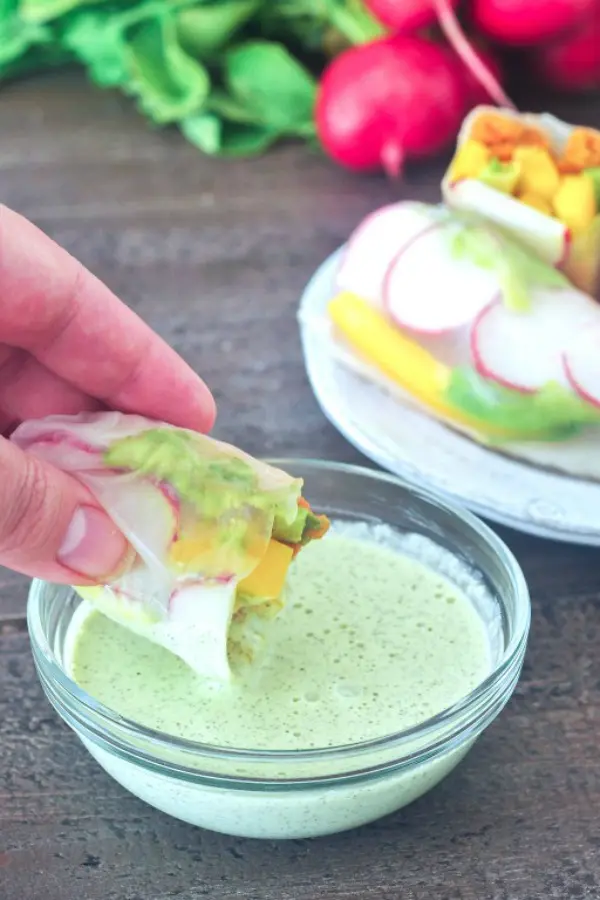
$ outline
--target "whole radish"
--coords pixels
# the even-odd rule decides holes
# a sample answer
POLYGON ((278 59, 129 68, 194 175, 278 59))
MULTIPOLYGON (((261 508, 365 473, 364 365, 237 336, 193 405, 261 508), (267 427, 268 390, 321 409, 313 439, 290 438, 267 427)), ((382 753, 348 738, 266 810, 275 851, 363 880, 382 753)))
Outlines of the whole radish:
POLYGON ((447 51, 431 41, 420 37, 393 36, 350 48, 330 63, 322 78, 316 103, 316 122, 318 135, 325 150, 332 158, 349 169, 360 171, 383 169, 391 175, 397 175, 406 159, 416 159, 435 154, 455 137, 464 115, 467 88, 458 67, 447 51))
MULTIPOLYGON (((431 26, 437 21, 437 14, 433 0, 364 0, 365 4, 372 14, 383 24, 398 34, 409 34, 419 29, 431 26)), ((451 0, 453 7, 458 6, 459 0, 451 0)))
POLYGON ((598 9, 598 0, 472 0, 472 15, 474 23, 479 31, 498 42, 515 46, 533 46, 555 39, 584 23, 598 9))
POLYGON ((595 19, 589 22, 580 30, 560 41, 538 50, 534 60, 534 66, 546 84, 559 90, 568 91, 584 91, 600 88, 600 5, 595 19))

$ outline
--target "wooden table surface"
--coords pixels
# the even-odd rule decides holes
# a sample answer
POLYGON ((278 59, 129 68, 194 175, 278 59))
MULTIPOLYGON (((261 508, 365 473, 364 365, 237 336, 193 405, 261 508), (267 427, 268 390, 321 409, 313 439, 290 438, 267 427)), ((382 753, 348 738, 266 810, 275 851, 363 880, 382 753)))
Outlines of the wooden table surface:
MULTIPOLYGON (((0 571, 0 900, 234 900, 545 900, 549 898, 600 898, 600 552, 554 544, 499 529, 525 569, 533 597, 532 635, 522 679, 511 703, 456 771, 434 791, 398 814, 353 832, 315 841, 262 842, 229 838, 179 824, 131 797, 101 771, 47 704, 34 674, 25 627, 25 580, 0 571)), ((221 163, 203 159, 175 133, 151 132, 120 97, 91 90, 78 76, 62 74, 11 86, 0 93, 0 200, 26 214, 97 273, 205 376, 221 406, 216 433, 257 454, 300 454, 356 462, 365 462, 326 422, 313 399, 304 374, 294 313, 299 294, 311 272, 368 210, 398 195, 435 199, 442 164, 410 172, 401 187, 351 176, 299 148, 287 147, 254 162, 221 163)), ((573 120, 600 123, 600 105, 585 101, 553 107, 573 120)))

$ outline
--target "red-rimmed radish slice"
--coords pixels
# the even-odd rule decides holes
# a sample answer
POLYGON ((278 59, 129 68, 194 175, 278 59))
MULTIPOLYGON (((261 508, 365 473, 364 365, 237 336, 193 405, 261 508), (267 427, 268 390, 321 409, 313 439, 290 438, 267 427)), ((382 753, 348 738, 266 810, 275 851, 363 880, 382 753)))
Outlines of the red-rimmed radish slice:
POLYGON ((170 508, 173 516, 174 530, 173 540, 177 539, 180 526, 181 514, 181 503, 179 497, 173 488, 169 484, 159 481, 157 482, 151 481, 160 491, 170 508))
POLYGON ((435 208, 412 202, 402 202, 384 207, 372 213, 359 225, 350 238, 339 269, 336 281, 338 289, 350 291, 376 304, 380 304, 384 277, 391 261, 401 248, 411 242, 422 232, 429 228, 437 218, 435 208))
POLYGON ((444 334, 469 324, 497 295, 500 289, 497 276, 491 271, 477 266, 468 260, 453 257, 451 247, 452 229, 441 224, 431 228, 398 253, 387 271, 383 290, 384 308, 399 327, 423 334, 444 334))
POLYGON ((562 354, 571 337, 594 312, 596 308, 590 297, 574 290, 537 290, 532 297, 532 308, 526 312, 515 312, 507 308, 501 299, 496 300, 479 315, 472 330, 471 349, 476 368, 480 374, 508 388, 526 393, 535 392, 551 381, 566 382, 562 361, 562 354))
POLYGON ((589 328, 584 329, 574 340, 563 355, 563 364, 568 382, 575 392, 584 400, 600 408, 600 321, 589 328))
POLYGON ((135 550, 147 560, 152 559, 164 564, 166 552, 176 538, 179 528, 179 512, 177 499, 169 492, 163 490, 161 484, 155 484, 148 480, 129 475, 114 475, 93 472, 85 474, 83 479, 118 526, 127 536, 135 550))
POLYGON ((568 228, 557 219, 547 216, 537 210, 474 179, 462 179, 455 182, 445 183, 443 187, 444 198, 450 207, 457 210, 474 213, 482 217, 492 224, 504 229, 515 236, 519 241, 525 244, 550 265, 560 267, 567 261, 571 242, 571 234, 568 228))
POLYGON ((103 586, 80 586, 74 588, 82 598, 98 608, 102 613, 127 627, 137 628, 151 626, 160 621, 166 611, 157 609, 153 604, 148 602, 147 592, 143 592, 139 595, 114 585, 107 587, 103 586))

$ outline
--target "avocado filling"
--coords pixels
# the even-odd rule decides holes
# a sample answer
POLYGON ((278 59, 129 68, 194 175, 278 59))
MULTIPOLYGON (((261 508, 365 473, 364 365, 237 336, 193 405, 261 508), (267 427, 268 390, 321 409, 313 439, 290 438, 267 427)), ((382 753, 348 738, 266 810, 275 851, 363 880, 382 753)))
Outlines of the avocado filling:
POLYGON ((600 424, 600 411, 580 399, 557 383, 550 383, 535 393, 524 393, 495 384, 479 375, 471 368, 467 366, 453 369, 446 390, 446 398, 449 404, 461 412, 481 421, 484 433, 486 424, 510 430, 513 434, 511 439, 536 440, 549 442, 562 441, 578 433, 587 426, 600 424))
POLYGON ((289 563, 304 545, 323 536, 329 527, 327 517, 315 515, 300 494, 302 482, 296 478, 281 489, 262 490, 257 471, 243 458, 225 455, 207 458, 198 453, 193 434, 175 429, 152 429, 116 441, 104 452, 104 462, 109 467, 148 477, 174 491, 180 503, 191 508, 191 514, 180 513, 180 527, 171 547, 171 561, 183 574, 200 570, 217 575, 230 573, 241 577, 237 606, 256 605, 264 600, 274 601, 281 591, 289 563), (254 570, 260 570, 260 576, 250 580, 254 570))

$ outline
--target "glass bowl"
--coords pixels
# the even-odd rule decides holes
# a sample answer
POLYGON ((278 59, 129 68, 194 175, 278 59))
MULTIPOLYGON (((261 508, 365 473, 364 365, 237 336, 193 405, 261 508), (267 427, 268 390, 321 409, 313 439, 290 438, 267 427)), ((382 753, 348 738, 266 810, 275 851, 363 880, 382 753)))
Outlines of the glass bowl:
POLYGON ((431 565, 467 592, 486 629, 491 647, 492 671, 474 690, 450 708, 412 728, 358 744, 305 751, 262 751, 226 748, 187 741, 148 729, 118 715, 81 690, 65 671, 71 623, 81 603, 71 588, 33 581, 28 602, 28 623, 35 663, 45 694, 65 722, 72 728, 98 763, 125 788, 154 807, 188 823, 232 835, 270 839, 312 837, 351 829, 402 808, 433 787, 460 762, 482 731, 495 719, 513 693, 521 671, 530 623, 530 602, 525 580, 518 564, 503 542, 477 518, 389 474, 331 462, 282 459, 269 461, 305 481, 305 495, 311 504, 335 520, 383 523, 427 546, 438 545, 434 557, 451 565, 431 565))

